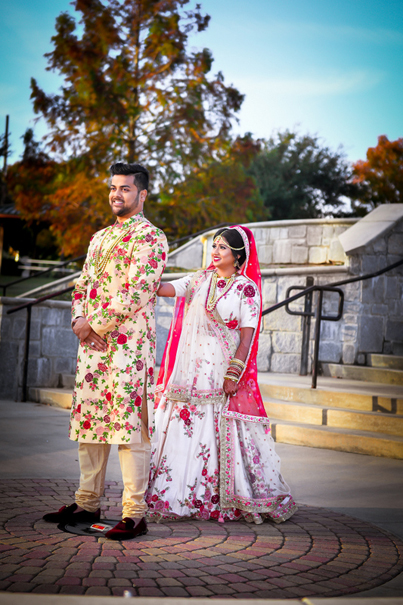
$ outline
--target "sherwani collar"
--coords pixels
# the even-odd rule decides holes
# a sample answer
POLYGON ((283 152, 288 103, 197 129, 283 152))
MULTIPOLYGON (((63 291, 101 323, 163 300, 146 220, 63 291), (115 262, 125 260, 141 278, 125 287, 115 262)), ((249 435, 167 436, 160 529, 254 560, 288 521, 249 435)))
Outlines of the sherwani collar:
POLYGON ((127 219, 121 223, 120 224, 117 220, 113 226, 114 229, 118 230, 122 230, 126 231, 136 226, 137 224, 146 220, 142 211, 139 213, 127 219))

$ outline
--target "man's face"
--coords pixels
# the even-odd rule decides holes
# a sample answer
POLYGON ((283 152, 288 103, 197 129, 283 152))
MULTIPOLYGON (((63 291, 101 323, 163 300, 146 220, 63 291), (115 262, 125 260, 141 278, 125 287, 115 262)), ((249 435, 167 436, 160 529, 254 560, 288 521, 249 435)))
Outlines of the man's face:
POLYGON ((128 218, 137 214, 142 211, 144 202, 147 195, 147 190, 139 191, 134 183, 134 179, 133 175, 116 175, 112 177, 109 198, 109 202, 113 213, 117 218, 118 222, 122 222, 128 218))

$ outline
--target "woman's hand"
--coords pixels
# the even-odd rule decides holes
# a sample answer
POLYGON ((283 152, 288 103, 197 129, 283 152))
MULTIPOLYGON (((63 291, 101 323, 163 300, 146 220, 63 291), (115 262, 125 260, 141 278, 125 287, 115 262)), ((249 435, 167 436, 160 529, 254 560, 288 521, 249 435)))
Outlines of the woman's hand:
POLYGON ((235 395, 236 391, 237 393, 238 385, 233 381, 228 379, 224 379, 224 381, 223 388, 226 395, 230 396, 235 395))
POLYGON ((176 294, 174 286, 170 283, 161 283, 157 291, 157 296, 166 297, 175 297, 176 294))

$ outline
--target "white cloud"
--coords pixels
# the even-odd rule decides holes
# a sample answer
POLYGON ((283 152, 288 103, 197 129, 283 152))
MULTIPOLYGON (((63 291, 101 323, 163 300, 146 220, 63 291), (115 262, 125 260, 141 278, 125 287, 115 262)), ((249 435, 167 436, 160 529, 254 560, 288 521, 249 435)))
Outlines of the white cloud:
POLYGON ((342 95, 365 91, 374 87, 380 83, 384 77, 383 73, 379 71, 357 70, 352 72, 342 73, 307 75, 295 76, 281 77, 283 76, 264 78, 258 81, 255 79, 243 78, 237 79, 236 85, 248 95, 251 93, 265 95, 288 95, 309 97, 314 96, 342 95))

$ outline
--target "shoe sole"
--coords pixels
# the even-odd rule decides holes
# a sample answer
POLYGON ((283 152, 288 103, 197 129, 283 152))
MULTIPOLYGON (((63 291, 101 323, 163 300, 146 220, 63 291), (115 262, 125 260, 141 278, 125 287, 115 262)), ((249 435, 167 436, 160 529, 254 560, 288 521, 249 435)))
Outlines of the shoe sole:
POLYGON ((126 537, 117 537, 119 536, 113 537, 108 537, 106 534, 105 537, 111 540, 117 541, 121 541, 125 540, 134 539, 141 536, 145 535, 148 533, 148 529, 147 529, 140 532, 134 536, 126 537))

